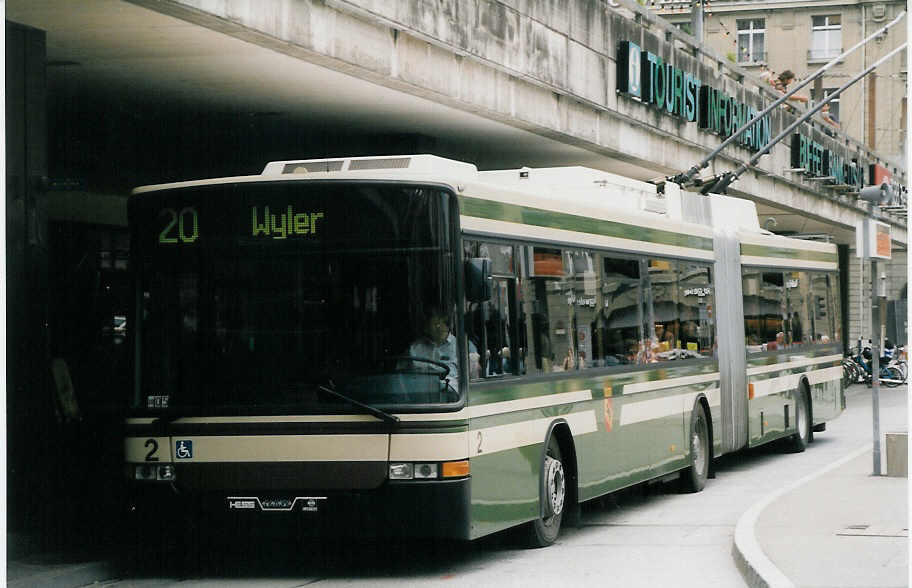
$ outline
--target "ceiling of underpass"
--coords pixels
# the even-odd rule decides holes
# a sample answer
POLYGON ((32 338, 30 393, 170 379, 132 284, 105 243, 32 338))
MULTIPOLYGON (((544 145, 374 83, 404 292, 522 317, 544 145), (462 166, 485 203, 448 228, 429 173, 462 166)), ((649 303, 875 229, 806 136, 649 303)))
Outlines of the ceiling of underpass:
MULTIPOLYGON (((259 173, 268 160, 332 156, 429 152, 474 163, 481 169, 567 165, 584 165, 648 181, 673 170, 651 169, 614 159, 313 64, 120 0, 11 0, 6 3, 6 19, 47 32, 50 177, 84 179, 88 191, 122 195, 135 185, 214 176, 259 173)), ((797 213, 760 205, 760 221, 775 232, 833 234, 838 242, 852 242, 852 232, 797 213)))

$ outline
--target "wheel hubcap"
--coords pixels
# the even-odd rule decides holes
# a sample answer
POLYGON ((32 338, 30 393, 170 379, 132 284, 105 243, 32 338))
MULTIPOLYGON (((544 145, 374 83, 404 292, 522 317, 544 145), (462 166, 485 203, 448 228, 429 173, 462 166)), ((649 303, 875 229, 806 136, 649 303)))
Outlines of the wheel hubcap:
POLYGON ((803 438, 807 437, 808 428, 807 424, 807 420, 803 414, 804 410, 803 401, 799 400, 796 406, 796 417, 798 420, 798 427, 799 435, 803 438))
POLYGON ((550 515, 560 515, 563 509, 565 497, 565 481, 563 468, 561 462, 549 456, 545 457, 546 484, 548 495, 550 511, 550 515))

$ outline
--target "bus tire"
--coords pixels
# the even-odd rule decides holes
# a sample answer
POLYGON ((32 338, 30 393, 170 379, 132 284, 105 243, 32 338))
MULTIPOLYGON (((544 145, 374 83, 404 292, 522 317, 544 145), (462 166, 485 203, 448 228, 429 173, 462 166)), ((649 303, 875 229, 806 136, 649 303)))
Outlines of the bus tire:
POLYGON ((559 534, 567 496, 567 489, 565 472, 560 447, 556 436, 552 434, 549 439, 545 456, 542 466, 542 486, 539 507, 544 514, 529 524, 528 541, 530 547, 537 548, 549 546, 555 542, 559 534))
POLYGON ((694 407, 691 414, 689 434, 689 458, 690 464, 680 475, 681 488, 683 492, 695 493, 700 491, 704 488, 709 474, 711 454, 712 450, 709 443, 709 429, 707 416, 702 404, 698 401, 694 407))
POLYGON ((796 398, 795 413, 795 419, 797 430, 789 439, 787 446, 788 453, 799 453, 805 451, 810 440, 812 424, 810 420, 810 409, 807 392, 803 386, 799 386, 796 398))

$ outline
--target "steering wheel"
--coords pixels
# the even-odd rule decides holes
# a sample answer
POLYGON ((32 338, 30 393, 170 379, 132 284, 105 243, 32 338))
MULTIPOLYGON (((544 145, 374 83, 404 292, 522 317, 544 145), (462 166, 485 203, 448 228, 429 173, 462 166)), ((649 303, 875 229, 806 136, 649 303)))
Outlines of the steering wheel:
POLYGON ((387 360, 404 361, 410 361, 430 364, 442 370, 438 377, 442 380, 448 376, 450 372, 450 367, 446 364, 442 362, 428 358, 412 356, 391 356, 386 358, 387 360))

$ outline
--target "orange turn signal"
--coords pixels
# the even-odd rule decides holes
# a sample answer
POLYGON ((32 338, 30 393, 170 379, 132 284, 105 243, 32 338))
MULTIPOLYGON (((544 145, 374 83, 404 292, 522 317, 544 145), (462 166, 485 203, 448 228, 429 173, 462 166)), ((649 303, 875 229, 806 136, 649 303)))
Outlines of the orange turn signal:
POLYGON ((753 383, 749 383, 748 388, 749 393, 748 395, 749 399, 754 399, 754 394, 755 396, 754 389, 754 385, 753 383))
POLYGON ((470 462, 467 460, 461 460, 463 461, 445 462, 442 465, 442 478, 453 477, 464 477, 469 475, 470 471, 470 462))

